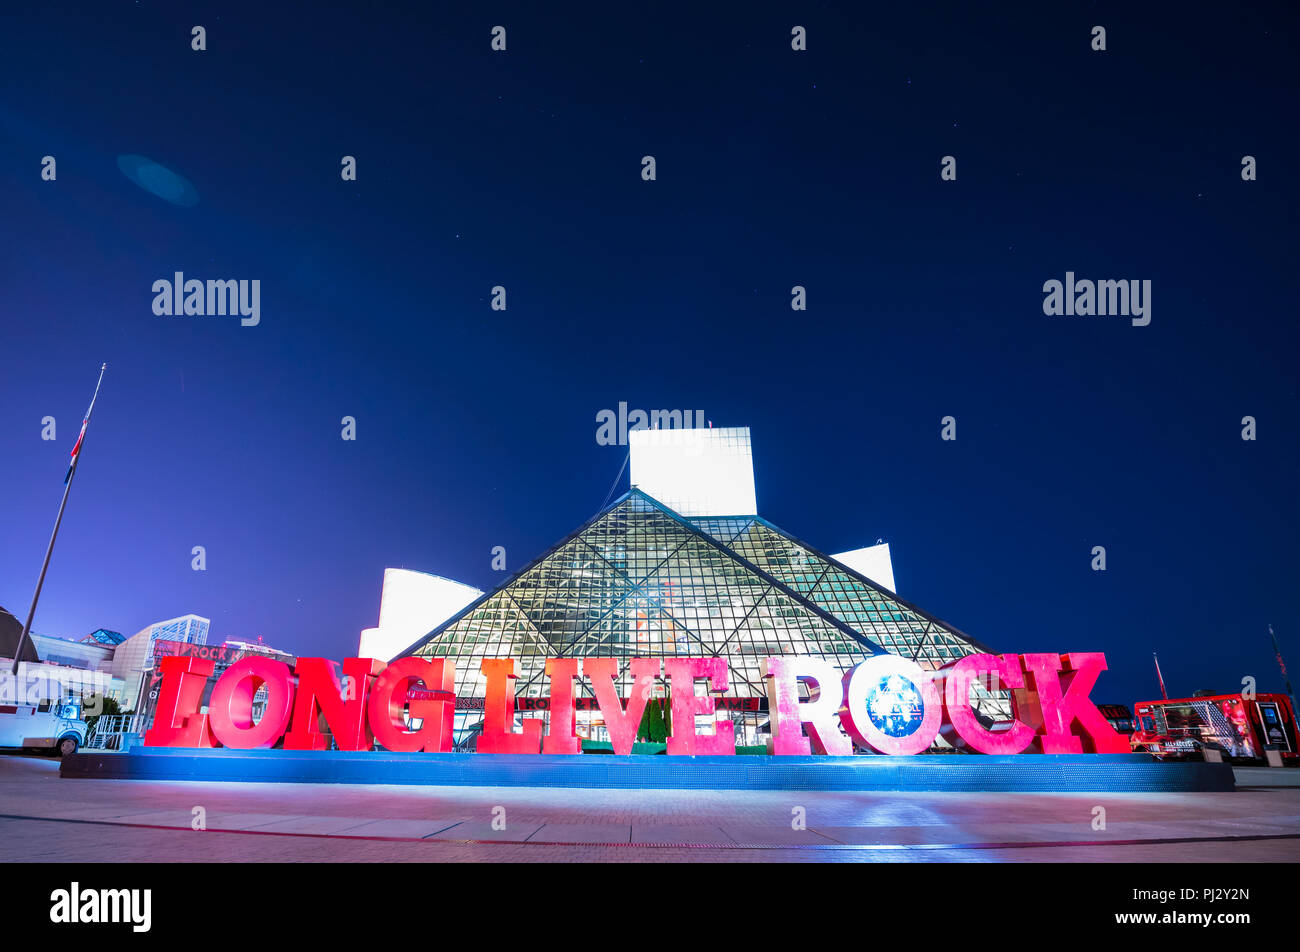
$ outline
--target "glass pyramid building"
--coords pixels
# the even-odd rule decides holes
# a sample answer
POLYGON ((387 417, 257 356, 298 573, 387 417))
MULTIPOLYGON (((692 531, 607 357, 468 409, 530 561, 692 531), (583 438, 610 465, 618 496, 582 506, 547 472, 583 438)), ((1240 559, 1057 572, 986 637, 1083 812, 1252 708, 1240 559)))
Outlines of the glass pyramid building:
MULTIPOLYGON (((737 744, 762 744, 767 727, 764 659, 775 654, 824 657, 844 671, 882 651, 914 659, 923 669, 935 669, 967 655, 991 650, 757 516, 686 518, 635 487, 503 584, 446 621, 401 654, 454 660, 458 701, 457 736, 462 743, 482 719, 471 701, 486 696, 481 658, 515 658, 520 708, 528 709, 527 699, 549 696, 544 662, 551 657, 614 657, 625 665, 630 658, 723 656, 728 660, 730 684, 720 705, 736 725, 737 744)), ((977 689, 972 699, 984 720, 1009 719, 1007 698, 977 689)), ((593 740, 604 739, 597 711, 579 709, 579 734, 593 740)), ((631 675, 624 669, 619 687, 624 698, 631 692, 631 675)))

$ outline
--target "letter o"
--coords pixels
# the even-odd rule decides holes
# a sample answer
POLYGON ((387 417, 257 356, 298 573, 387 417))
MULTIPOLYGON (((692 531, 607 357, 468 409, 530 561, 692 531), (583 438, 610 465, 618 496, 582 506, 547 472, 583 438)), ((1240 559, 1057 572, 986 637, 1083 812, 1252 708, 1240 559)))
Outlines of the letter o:
POLYGON ((942 704, 935 682, 915 662, 893 655, 878 655, 860 663, 844 676, 845 708, 840 721, 858 744, 869 747, 882 754, 907 755, 919 753, 929 748, 938 732, 942 717, 942 704))
POLYGON ((234 749, 270 748, 284 733, 289 721, 292 706, 293 688, 290 671, 287 665, 274 659, 254 656, 242 659, 229 667, 214 687, 210 702, 209 721, 213 735, 223 746, 234 749), (251 718, 254 696, 263 684, 267 689, 267 704, 261 720, 255 724, 251 718))

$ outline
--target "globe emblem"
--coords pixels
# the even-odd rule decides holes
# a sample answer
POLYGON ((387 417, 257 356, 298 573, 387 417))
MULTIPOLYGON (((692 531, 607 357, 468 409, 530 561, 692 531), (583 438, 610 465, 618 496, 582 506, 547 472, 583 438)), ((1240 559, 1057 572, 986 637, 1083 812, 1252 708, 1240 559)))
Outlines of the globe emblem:
POLYGON ((865 701, 869 716, 876 729, 888 736, 898 738, 905 737, 915 732, 921 725, 925 712, 923 699, 917 687, 911 680, 896 674, 891 674, 880 679, 868 692, 865 701))

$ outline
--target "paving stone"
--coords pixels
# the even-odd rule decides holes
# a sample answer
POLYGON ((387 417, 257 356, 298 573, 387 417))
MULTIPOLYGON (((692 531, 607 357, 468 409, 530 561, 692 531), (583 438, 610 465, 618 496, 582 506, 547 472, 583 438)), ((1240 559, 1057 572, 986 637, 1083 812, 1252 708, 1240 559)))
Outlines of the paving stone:
POLYGON ((812 829, 797 830, 792 828, 788 819, 781 824, 755 825, 744 825, 732 823, 725 824, 720 828, 735 844, 759 846, 824 846, 835 843, 834 840, 812 829))
POLYGON ((333 834, 349 832, 353 829, 368 822, 364 817, 297 816, 282 819, 256 827, 257 832, 333 834))
POLYGON ((525 839, 530 843, 582 843, 605 844, 628 844, 631 839, 631 822, 592 822, 575 824, 569 823, 546 823, 525 839))
POLYGON ((647 823, 633 823, 631 827, 631 843, 698 844, 731 846, 735 842, 717 825, 666 825, 647 823))
POLYGON ((544 824, 540 822, 522 822, 508 821, 504 830, 492 829, 492 820, 476 820, 460 822, 447 829, 437 832, 426 838, 430 840, 452 840, 503 841, 524 842, 544 824))
POLYGON ((342 831, 351 836, 395 837, 417 839, 433 835, 456 825, 456 821, 447 821, 412 819, 363 820, 358 826, 342 831))

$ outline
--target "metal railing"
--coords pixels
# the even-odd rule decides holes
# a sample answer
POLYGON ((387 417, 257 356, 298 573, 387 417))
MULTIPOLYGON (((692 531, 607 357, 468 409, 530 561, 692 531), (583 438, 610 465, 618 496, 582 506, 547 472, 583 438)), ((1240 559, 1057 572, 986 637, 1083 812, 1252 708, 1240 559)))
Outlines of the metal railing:
POLYGON ((127 734, 139 733, 142 728, 142 716, 137 714, 119 714, 117 715, 100 715, 91 728, 83 749, 100 749, 111 750, 120 749, 123 736, 127 734))

